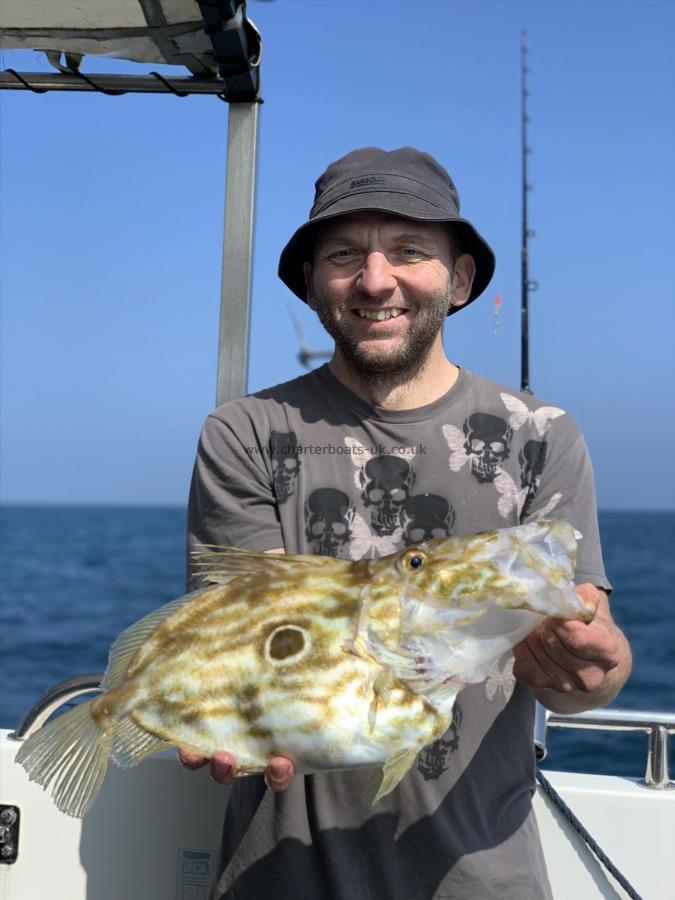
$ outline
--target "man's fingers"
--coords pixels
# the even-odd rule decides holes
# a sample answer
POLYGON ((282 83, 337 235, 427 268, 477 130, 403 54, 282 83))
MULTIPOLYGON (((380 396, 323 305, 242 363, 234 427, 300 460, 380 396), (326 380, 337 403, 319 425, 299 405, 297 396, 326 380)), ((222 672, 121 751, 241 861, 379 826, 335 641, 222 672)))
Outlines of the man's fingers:
MULTIPOLYGON (((550 665, 556 667, 555 673, 561 684, 568 683, 574 688, 587 692, 594 690, 602 684, 605 678, 606 672, 611 667, 594 661, 580 658, 569 652, 561 643, 555 634, 543 632, 540 638, 539 644, 545 656, 551 661, 550 665)), ((563 693, 570 689, 562 686, 563 693)))
POLYGON ((590 692, 596 689, 604 682, 606 673, 617 665, 617 654, 616 641, 612 633, 602 626, 584 625, 580 623, 562 623, 549 619, 522 641, 514 650, 515 661, 514 674, 520 682, 535 689, 544 688, 566 693, 576 690, 590 692))
POLYGON ((178 757, 181 764, 187 769, 194 770, 201 768, 208 763, 208 759, 200 754, 188 750, 178 749, 178 757))
POLYGON ((575 660, 580 664, 594 663, 608 670, 615 667, 619 661, 619 646, 615 635, 609 627, 598 622, 587 625, 577 622, 565 622, 553 620, 542 629, 543 639, 548 649, 559 654, 565 653, 571 665, 575 660))
POLYGON ((270 761, 267 767, 265 775, 265 781, 270 788, 275 791, 284 791, 290 784, 294 774, 294 766, 291 760, 281 757, 274 757, 270 761))
POLYGON ((210 761, 210 773, 213 780, 217 783, 225 785, 229 785, 233 784, 236 778, 236 758, 230 753, 225 751, 221 751, 214 754, 210 761))
MULTIPOLYGON (((195 752, 181 749, 177 752, 182 766, 192 770, 198 769, 209 763, 211 778, 218 784, 229 785, 233 784, 237 776, 237 766, 235 757, 231 753, 224 751, 215 753, 210 760, 195 752)), ((265 781, 272 790, 283 791, 290 785, 295 772, 293 762, 285 757, 273 757, 268 764, 265 774, 265 781)))
POLYGON ((210 765, 210 773, 213 780, 220 784, 230 784, 234 782, 236 771, 236 761, 233 755, 227 752, 217 752, 210 760, 198 753, 191 751, 180 749, 178 752, 179 760, 184 767, 191 770, 196 770, 201 768, 208 764, 210 765))
POLYGON ((594 585, 590 583, 585 583, 576 585, 575 589, 578 597, 584 604, 597 613, 602 608, 607 609, 607 595, 605 591, 598 588, 594 585))
POLYGON ((547 655, 536 632, 527 637, 519 646, 520 651, 516 658, 516 663, 514 667, 514 675, 521 682, 534 689, 545 688, 567 693, 573 690, 574 684, 569 674, 547 655))

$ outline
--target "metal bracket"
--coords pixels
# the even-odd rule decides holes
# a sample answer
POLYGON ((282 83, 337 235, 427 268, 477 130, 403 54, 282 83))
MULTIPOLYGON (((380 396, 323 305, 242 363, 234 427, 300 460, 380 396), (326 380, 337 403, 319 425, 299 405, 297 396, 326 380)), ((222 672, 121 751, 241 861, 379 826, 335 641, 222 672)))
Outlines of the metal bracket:
POLYGON ((262 49, 262 41, 261 36, 254 24, 246 17, 246 0, 197 0, 205 27, 205 31, 211 42, 213 53, 219 65, 220 75, 225 85, 225 93, 229 103, 249 103, 260 100, 260 61, 262 49))
POLYGON ((633 711, 606 707, 567 715, 548 713, 546 719, 548 726, 607 731, 645 731, 648 735, 647 765, 644 779, 638 782, 640 786, 655 790, 668 791, 675 790, 675 785, 670 779, 668 767, 669 747, 669 733, 675 733, 675 714, 657 711, 633 711))
POLYGON ((18 807, 10 805, 0 804, 0 864, 15 864, 18 854, 19 830, 20 820, 20 811, 18 807))

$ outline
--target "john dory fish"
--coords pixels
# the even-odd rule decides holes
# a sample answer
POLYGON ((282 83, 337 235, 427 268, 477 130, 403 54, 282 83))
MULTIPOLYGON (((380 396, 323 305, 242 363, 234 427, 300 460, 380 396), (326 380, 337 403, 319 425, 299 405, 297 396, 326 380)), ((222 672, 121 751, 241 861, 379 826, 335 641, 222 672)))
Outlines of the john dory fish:
POLYGON ((53 720, 26 741, 16 756, 31 778, 51 791, 59 810, 78 817, 87 813, 101 785, 110 757, 121 767, 135 765, 148 755, 173 746, 191 749, 209 757, 222 748, 234 752, 241 775, 263 771, 270 755, 288 755, 301 773, 383 764, 383 778, 374 802, 392 790, 410 768, 419 750, 442 735, 450 725, 455 697, 464 685, 484 680, 495 661, 548 615, 590 621, 593 614, 578 600, 572 581, 576 551, 575 533, 569 523, 543 521, 468 537, 436 539, 377 560, 346 561, 327 557, 274 555, 236 549, 206 549, 199 561, 208 587, 169 603, 124 631, 113 644, 100 695, 53 720))

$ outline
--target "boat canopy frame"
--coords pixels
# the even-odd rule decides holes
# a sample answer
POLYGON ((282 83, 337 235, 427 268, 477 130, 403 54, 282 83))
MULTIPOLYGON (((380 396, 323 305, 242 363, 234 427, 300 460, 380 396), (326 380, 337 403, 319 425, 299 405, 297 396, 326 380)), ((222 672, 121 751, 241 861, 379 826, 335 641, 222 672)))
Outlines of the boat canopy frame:
MULTIPOLYGON (((225 186, 225 200, 216 387, 216 405, 246 393, 250 321, 258 118, 260 104, 260 63, 262 52, 262 39, 254 24, 246 17, 246 0, 196 0, 202 16, 204 33, 209 37, 217 72, 201 65, 190 67, 200 73, 189 76, 167 76, 154 72, 146 74, 86 74, 80 71, 82 56, 76 48, 64 49, 63 29, 54 31, 54 50, 45 52, 56 70, 52 73, 20 72, 10 68, 0 72, 0 89, 43 93, 47 91, 95 91, 112 97, 128 93, 163 93, 181 97, 197 94, 212 94, 228 104, 228 129, 225 186)), ((21 36, 22 28, 3 28, 2 47, 25 47, 27 36, 21 36)), ((144 13, 154 5, 141 2, 144 13)), ((154 22, 148 18, 149 29, 154 22)))

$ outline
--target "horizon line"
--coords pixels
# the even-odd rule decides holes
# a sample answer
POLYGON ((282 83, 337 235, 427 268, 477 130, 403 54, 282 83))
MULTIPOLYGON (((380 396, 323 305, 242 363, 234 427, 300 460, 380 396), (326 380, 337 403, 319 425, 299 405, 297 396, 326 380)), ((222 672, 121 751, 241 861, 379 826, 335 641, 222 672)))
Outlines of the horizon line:
MULTIPOLYGON (((19 508, 53 508, 86 509, 169 509, 187 511, 187 503, 181 503, 174 501, 126 501, 86 500, 76 501, 46 500, 42 501, 0 500, 0 509, 19 508)), ((606 506, 598 507, 598 513, 675 513, 675 507, 662 507, 606 506)))

